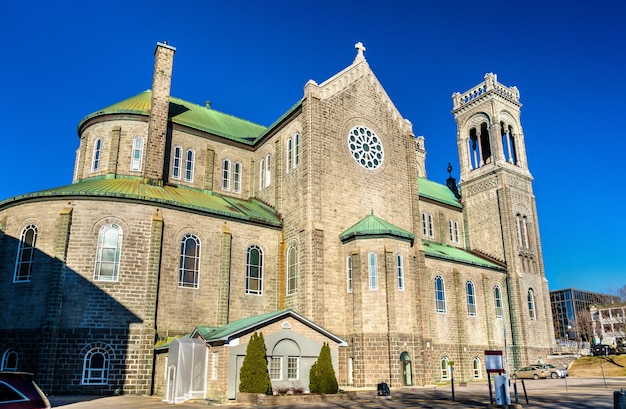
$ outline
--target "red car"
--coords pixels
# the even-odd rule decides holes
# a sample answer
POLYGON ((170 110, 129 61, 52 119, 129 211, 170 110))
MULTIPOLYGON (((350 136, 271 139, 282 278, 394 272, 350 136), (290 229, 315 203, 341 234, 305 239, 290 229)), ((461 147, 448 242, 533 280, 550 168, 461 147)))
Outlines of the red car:
POLYGON ((33 374, 22 372, 0 371, 0 409, 50 409, 51 405, 45 395, 33 380, 33 374))

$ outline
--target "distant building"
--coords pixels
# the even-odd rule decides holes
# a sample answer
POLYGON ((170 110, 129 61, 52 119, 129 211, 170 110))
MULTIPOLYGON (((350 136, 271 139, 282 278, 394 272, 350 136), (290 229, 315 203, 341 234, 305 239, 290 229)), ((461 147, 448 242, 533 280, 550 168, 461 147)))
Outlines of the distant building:
POLYGON ((601 340, 605 337, 611 337, 624 339, 626 336, 625 327, 626 329, 626 303, 619 303, 619 299, 618 302, 603 307, 593 306, 590 307, 590 311, 592 322, 593 336, 599 340, 601 340))
POLYGON ((555 335, 557 339, 568 340, 585 340, 584 334, 581 334, 577 326, 579 316, 582 311, 589 311, 590 305, 606 305, 620 303, 619 297, 605 294, 569 288, 568 288, 562 290, 550 291, 550 296, 555 335))

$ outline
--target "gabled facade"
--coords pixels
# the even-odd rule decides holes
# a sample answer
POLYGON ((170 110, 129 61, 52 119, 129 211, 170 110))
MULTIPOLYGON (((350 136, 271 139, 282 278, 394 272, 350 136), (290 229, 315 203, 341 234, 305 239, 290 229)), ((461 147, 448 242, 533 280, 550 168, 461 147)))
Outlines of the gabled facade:
MULTIPOLYGON (((468 93, 454 96, 454 114, 457 121, 461 176, 460 193, 452 176, 445 186, 426 179, 424 138, 414 136, 412 123, 403 118, 368 65, 360 42, 351 65, 322 83, 306 82, 302 98, 268 128, 169 95, 175 49, 167 44, 156 45, 153 89, 88 115, 78 126, 79 142, 73 184, 0 201, 0 294, 7 308, 0 312, 0 351, 13 351, 21 369, 33 371, 48 391, 79 393, 163 393, 152 375, 166 370, 154 352, 155 340, 187 334, 199 325, 217 328, 242 320, 289 309, 346 343, 336 347, 336 373, 341 387, 372 387, 384 380, 393 386, 430 384, 450 380, 449 362, 454 361, 456 379, 484 379, 484 350, 503 349, 507 334, 510 363, 517 366, 547 356, 554 337, 531 182, 519 120, 519 95, 488 75, 484 83, 468 93)), ((234 386, 231 378, 225 383, 206 383, 207 395, 231 398, 234 386)), ((220 370, 231 370, 227 360, 220 361, 220 370)))

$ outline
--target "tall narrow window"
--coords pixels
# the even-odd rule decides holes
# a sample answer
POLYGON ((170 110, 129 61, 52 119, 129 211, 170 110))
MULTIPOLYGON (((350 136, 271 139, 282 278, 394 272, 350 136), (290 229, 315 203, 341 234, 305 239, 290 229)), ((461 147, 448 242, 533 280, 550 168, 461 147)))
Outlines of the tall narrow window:
POLYGON ((459 223, 455 220, 450 220, 448 221, 449 225, 449 237, 450 243, 456 244, 460 244, 459 227, 459 223))
POLYGON ((287 143, 287 172, 291 171, 293 168, 293 140, 292 138, 288 138, 287 143))
POLYGON ((242 192, 241 191, 241 180, 242 166, 240 162, 235 162, 233 169, 233 192, 238 193, 242 192))
POLYGON ((133 144, 131 162, 131 171, 140 171, 141 169, 143 153, 144 141, 143 137, 135 137, 133 140, 133 144))
POLYGON ((519 214, 517 214, 515 220, 516 233, 517 237, 518 245, 521 246, 522 246, 522 242, 521 223, 521 215, 519 214))
POLYGON ((482 368, 480 359, 478 357, 474 357, 472 361, 472 374, 474 379, 480 379, 482 376, 482 368))
POLYGON ((230 170, 231 163, 229 159, 224 159, 222 162, 222 182, 221 186, 222 190, 230 190, 230 174, 231 168, 230 170))
POLYGON ((528 249, 529 245, 528 234, 527 227, 528 221, 527 223, 527 218, 525 215, 522 219, 521 223, 522 239, 522 246, 528 249))
POLYGON ((446 380, 450 379, 449 361, 448 357, 445 356, 441 358, 440 362, 441 378, 442 380, 446 380))
POLYGON ((496 318, 502 318, 503 312, 502 297, 501 290, 500 286, 496 285, 494 288, 494 296, 495 312, 496 318))
POLYGON ((194 174, 194 167, 195 155, 194 151, 190 149, 191 150, 187 150, 186 154, 185 165, 185 181, 189 182, 193 182, 194 174))
POLYGON ((263 287, 263 256, 261 248, 255 245, 253 245, 248 248, 247 252, 246 281, 246 288, 245 290, 246 294, 250 294, 261 295, 263 287))
POLYGON ((477 314, 476 302, 475 289, 474 283, 471 281, 467 281, 466 284, 467 305, 468 311, 468 315, 471 316, 476 316, 477 314))
POLYGON ((404 290, 404 272, 403 257, 401 254, 397 254, 396 258, 397 264, 397 271, 398 289, 400 290, 404 290))
POLYGON ((13 348, 9 348, 4 352, 2 356, 2 360, 0 363, 0 370, 11 371, 18 371, 18 354, 13 348))
POLYGON ((181 241, 181 246, 179 268, 179 287, 194 288, 199 288, 199 278, 200 256, 201 246, 200 239, 194 235, 190 234, 186 234, 181 241))
POLYGON ((298 380, 299 378, 299 357, 292 356, 288 356, 287 359, 287 379, 290 380, 298 380))
POLYGON ((102 384, 106 384, 108 380, 109 364, 109 359, 107 351, 102 348, 93 348, 86 353, 83 364, 83 369, 82 384, 88 384, 93 385, 102 384))
POLYGON ((297 291, 297 252, 295 247, 291 246, 288 251, 287 258, 287 295, 295 294, 297 291))
POLYGON ((440 276, 435 276, 435 285, 436 307, 436 313, 446 313, 445 287, 444 279, 440 276))
POLYGON ((298 167, 299 166, 300 158, 300 135, 301 134, 297 133, 294 136, 294 168, 298 167))
POLYGON ((181 177, 181 169, 182 151, 182 147, 180 146, 175 146, 174 148, 174 152, 172 162, 172 178, 176 179, 180 179, 181 177))
POLYGON ((30 281, 31 277, 34 255, 36 247, 37 231, 37 226, 33 225, 27 225, 22 231, 18 247, 14 273, 13 282, 25 282, 30 281))
POLYGON ((92 164, 92 171, 98 171, 101 157, 102 140, 99 137, 94 143, 93 155, 92 164))
POLYGON ((346 267, 347 287, 347 292, 353 292, 353 285, 352 256, 347 256, 346 261, 346 267))
POLYGON ((370 290, 374 290, 378 289, 378 274, 377 255, 373 252, 368 253, 368 268, 369 286, 370 290))
POLYGON ((434 234, 433 215, 428 213, 422 213, 422 220, 423 236, 427 238, 434 238, 434 234))
POLYGON ((259 164, 259 191, 263 190, 265 186, 265 160, 263 159, 262 158, 259 164))
POLYGON ((533 289, 529 289, 528 292, 527 296, 529 315, 531 320, 535 320, 536 318, 535 305, 534 293, 533 289))
POLYGON ((265 180, 265 185, 266 187, 270 185, 271 181, 271 156, 269 153, 266 157, 265 168, 266 177, 265 180))
POLYGON ((271 357, 270 360, 270 367, 269 371, 271 380, 281 380, 282 378, 282 357, 271 357))
POLYGON ((117 281, 118 277, 122 239, 122 230, 118 225, 112 224, 108 224, 100 228, 98 239, 94 279, 101 281, 117 281))

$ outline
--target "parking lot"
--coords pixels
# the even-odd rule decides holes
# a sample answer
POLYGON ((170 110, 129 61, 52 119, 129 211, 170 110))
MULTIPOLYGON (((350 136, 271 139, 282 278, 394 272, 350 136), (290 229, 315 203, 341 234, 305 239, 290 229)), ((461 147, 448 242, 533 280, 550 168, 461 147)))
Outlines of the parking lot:
MULTIPOLYGON (((564 379, 529 380, 518 381, 511 385, 512 403, 515 403, 513 384, 517 386, 519 404, 524 408, 536 409, 540 408, 607 409, 613 408, 613 393, 623 388, 626 393, 626 378, 568 378, 564 379)), ((465 386, 455 385, 455 399, 452 400, 451 386, 392 388, 391 399, 376 398, 376 391, 358 391, 356 399, 349 401, 308 403, 274 406, 276 408, 343 408, 347 409, 366 408, 429 408, 433 409, 456 408, 484 408, 490 406, 489 391, 486 383, 472 383, 465 386)), ((127 395, 113 397, 55 396, 49 397, 53 407, 67 409, 112 409, 116 408, 133 409, 171 409, 174 405, 167 404, 157 397, 127 395)), ((206 402, 182 403, 175 406, 189 409, 208 406, 206 402)), ((233 402, 220 404, 219 406, 246 406, 233 402)))

